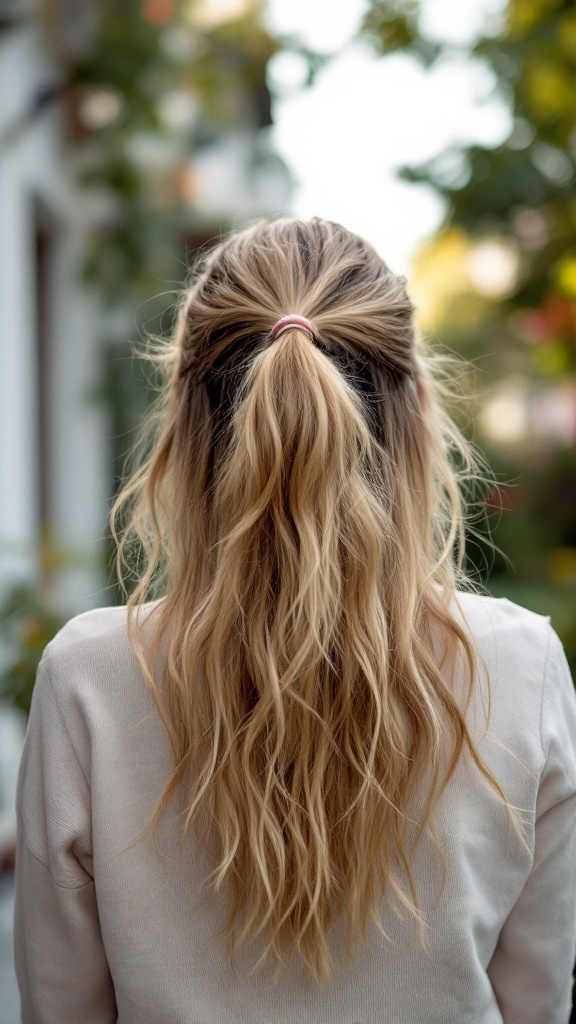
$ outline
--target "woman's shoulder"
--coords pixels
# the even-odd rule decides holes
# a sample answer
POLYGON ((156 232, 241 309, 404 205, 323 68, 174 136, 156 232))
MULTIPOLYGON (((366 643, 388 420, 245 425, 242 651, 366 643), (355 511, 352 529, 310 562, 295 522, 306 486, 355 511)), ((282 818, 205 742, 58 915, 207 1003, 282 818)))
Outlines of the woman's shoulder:
POLYGON ((507 599, 459 592, 455 596, 455 610, 468 628, 491 683, 491 693, 497 704, 516 724, 523 715, 531 716, 535 710, 552 709, 559 702, 575 703, 574 689, 563 646, 547 615, 542 615, 527 609, 507 599))
MULTIPOLYGON (((41 665, 54 680, 58 679, 58 689, 66 688, 66 679, 74 686, 73 680, 86 682, 91 677, 105 679, 135 668, 137 663, 128 638, 128 611, 126 605, 95 608, 76 615, 63 626, 46 647, 43 654, 41 665)), ((141 612, 144 621, 160 602, 156 601, 142 605, 141 612)))
POLYGON ((125 606, 96 607, 79 614, 68 620, 47 645, 43 653, 42 662, 46 663, 52 673, 62 665, 73 665, 88 661, 92 661, 99 651, 106 651, 109 656, 117 650, 127 647, 127 610, 125 606))
MULTIPOLYGON (((99 607, 80 613, 67 621, 46 647, 45 654, 56 658, 68 649, 84 645, 88 646, 100 642, 109 643, 117 639, 121 640, 127 637, 128 610, 126 605, 99 607)), ((139 615, 145 620, 161 602, 153 601, 140 606, 139 615)))
MULTIPOLYGON (((85 720, 95 720, 139 713, 147 692, 138 659, 129 641, 128 632, 128 610, 126 606, 96 608, 74 616, 60 630, 45 648, 37 671, 33 699, 44 709, 51 707, 58 708, 73 733, 84 735, 85 720)), ((152 611, 157 601, 142 606, 143 612, 152 611)))
POLYGON ((95 639, 107 637, 116 632, 126 632, 127 616, 127 606, 115 606, 97 607, 78 614, 68 620, 56 634, 47 646, 45 653, 50 656, 58 656, 70 645, 75 645, 79 643, 89 643, 95 639))
POLYGON ((526 608, 506 598, 498 598, 473 592, 457 591, 454 596, 454 611, 465 623, 479 645, 486 647, 495 646, 502 651, 509 649, 515 651, 517 657, 526 651, 533 657, 539 652, 545 657, 553 632, 549 616, 540 614, 526 608))

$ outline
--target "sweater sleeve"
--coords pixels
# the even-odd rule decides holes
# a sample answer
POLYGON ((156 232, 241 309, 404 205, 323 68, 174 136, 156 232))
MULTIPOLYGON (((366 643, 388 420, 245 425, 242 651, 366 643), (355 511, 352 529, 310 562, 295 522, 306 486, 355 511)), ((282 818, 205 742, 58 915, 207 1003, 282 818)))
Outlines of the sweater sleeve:
POLYGON ((16 969, 22 1004, 22 1024, 113 1024, 117 1019, 114 989, 100 929, 92 866, 90 790, 68 732, 50 676, 50 654, 45 654, 38 671, 19 774, 16 804, 18 819, 15 892, 14 944, 16 969))
POLYGON ((571 1004, 572 972, 576 950, 576 697, 569 669, 561 642, 551 627, 543 695, 541 727, 544 763, 537 799, 533 869, 501 932, 488 972, 506 1024, 568 1024, 571 1004))

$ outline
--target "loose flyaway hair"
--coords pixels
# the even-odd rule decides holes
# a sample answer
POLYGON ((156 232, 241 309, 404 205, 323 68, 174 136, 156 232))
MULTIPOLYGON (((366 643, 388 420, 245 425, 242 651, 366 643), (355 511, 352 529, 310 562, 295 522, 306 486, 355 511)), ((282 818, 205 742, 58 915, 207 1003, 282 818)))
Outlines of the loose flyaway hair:
POLYGON ((395 275, 370 245, 336 223, 282 218, 232 234, 209 253, 182 303, 174 338, 154 351, 165 381, 138 465, 111 511, 118 570, 127 587, 129 635, 170 741, 173 767, 146 831, 152 832, 177 793, 184 801, 182 836, 194 830, 216 858, 210 881, 230 895, 231 914, 224 930, 232 960, 245 938, 263 934, 266 948, 255 969, 270 955, 280 971, 288 954, 298 956, 311 977, 323 984, 335 973, 327 936, 338 914, 347 915, 348 958, 370 919, 383 932, 378 909, 380 898, 414 921, 420 941, 426 942, 426 927, 411 869, 423 835, 435 836, 433 811, 461 756, 468 755, 522 834, 513 809, 476 749, 465 720, 480 665, 473 643, 451 601, 467 581, 463 571, 465 518, 462 484, 477 472, 474 454, 438 401, 432 360, 416 337, 405 279, 395 275), (295 327, 270 336, 274 323, 291 312, 312 321, 315 337, 295 327), (452 683, 459 665, 460 691, 452 683))

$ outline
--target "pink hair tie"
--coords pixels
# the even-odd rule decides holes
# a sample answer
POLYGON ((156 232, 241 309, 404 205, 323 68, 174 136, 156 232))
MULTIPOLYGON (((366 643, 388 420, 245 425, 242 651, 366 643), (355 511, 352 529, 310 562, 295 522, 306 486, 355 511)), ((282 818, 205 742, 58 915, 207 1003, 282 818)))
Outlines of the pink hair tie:
POLYGON ((290 329, 298 329, 303 331, 308 334, 311 340, 315 340, 318 336, 315 326, 307 319, 295 314, 288 314, 277 321, 272 328, 270 332, 270 338, 275 339, 284 331, 290 329))

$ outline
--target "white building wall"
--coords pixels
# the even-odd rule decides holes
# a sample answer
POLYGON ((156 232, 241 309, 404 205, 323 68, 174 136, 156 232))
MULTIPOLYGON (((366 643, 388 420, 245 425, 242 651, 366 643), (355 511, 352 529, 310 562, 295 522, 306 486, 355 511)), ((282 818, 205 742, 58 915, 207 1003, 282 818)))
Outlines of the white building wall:
POLYGON ((0 579, 3 584, 8 580, 32 576, 36 567, 36 544, 38 495, 37 490, 38 471, 36 443, 36 369, 34 339, 34 314, 30 276, 32 267, 30 207, 18 175, 18 167, 13 160, 0 160, 0 488, 0 579))
POLYGON ((58 71, 44 51, 39 29, 29 22, 0 36, 0 466, 0 592, 12 582, 39 578, 39 478, 34 208, 40 203, 51 225, 51 260, 48 269, 48 313, 46 327, 49 361, 46 381, 48 414, 49 521, 56 539, 72 557, 69 565, 56 577, 57 595, 72 612, 107 602, 100 555, 108 504, 108 460, 105 410, 88 400, 98 374, 98 344, 106 328, 89 292, 77 280, 84 254, 87 225, 81 198, 75 190, 67 164, 59 99, 53 101, 31 122, 24 120, 40 90, 58 82, 58 71))

